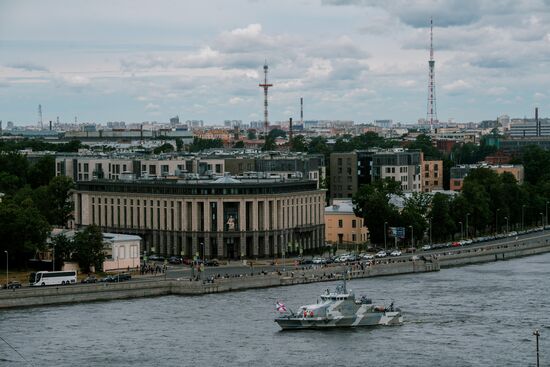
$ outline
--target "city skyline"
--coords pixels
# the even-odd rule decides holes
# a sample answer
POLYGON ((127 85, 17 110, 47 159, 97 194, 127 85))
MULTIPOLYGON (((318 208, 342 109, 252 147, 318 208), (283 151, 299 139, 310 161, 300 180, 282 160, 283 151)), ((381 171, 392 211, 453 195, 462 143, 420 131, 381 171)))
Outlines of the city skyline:
POLYGON ((362 0, 284 1, 275 3, 242 0, 235 2, 128 2, 33 2, 0 4, 0 119, 18 124, 35 124, 38 120, 37 106, 42 104, 44 120, 71 122, 76 115, 83 122, 167 120, 177 114, 183 120, 201 119, 208 123, 219 123, 226 119, 263 120, 263 96, 258 84, 263 79, 262 64, 267 60, 270 72, 269 116, 271 122, 300 117, 300 97, 304 97, 304 119, 347 119, 360 123, 385 118, 407 123, 426 117, 428 74, 429 19, 433 16, 438 116, 443 121, 453 118, 460 122, 493 119, 502 114, 518 117, 532 116, 534 106, 541 106, 541 115, 546 117, 544 103, 547 99, 550 33, 550 4, 545 1, 510 2, 505 6, 488 1, 391 2, 362 0))

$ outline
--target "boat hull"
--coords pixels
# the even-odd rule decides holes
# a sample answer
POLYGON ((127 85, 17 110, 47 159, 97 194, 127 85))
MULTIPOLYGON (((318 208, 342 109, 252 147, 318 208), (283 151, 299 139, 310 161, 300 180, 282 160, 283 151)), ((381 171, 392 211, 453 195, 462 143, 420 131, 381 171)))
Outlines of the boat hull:
POLYGON ((381 312, 379 313, 371 313, 361 316, 330 318, 308 318, 291 316, 287 317, 280 317, 274 320, 283 330, 319 329, 339 328, 364 327, 383 325, 398 325, 403 322, 401 312, 381 312))

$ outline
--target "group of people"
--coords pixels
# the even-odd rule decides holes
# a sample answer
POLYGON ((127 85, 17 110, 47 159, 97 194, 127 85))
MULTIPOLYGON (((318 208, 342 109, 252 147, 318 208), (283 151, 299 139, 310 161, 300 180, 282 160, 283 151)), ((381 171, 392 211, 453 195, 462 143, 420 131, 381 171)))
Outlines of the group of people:
POLYGON ((145 275, 150 274, 152 275, 163 274, 166 272, 166 268, 167 268, 165 264, 161 266, 155 263, 156 264, 149 264, 143 263, 140 269, 140 275, 145 275))

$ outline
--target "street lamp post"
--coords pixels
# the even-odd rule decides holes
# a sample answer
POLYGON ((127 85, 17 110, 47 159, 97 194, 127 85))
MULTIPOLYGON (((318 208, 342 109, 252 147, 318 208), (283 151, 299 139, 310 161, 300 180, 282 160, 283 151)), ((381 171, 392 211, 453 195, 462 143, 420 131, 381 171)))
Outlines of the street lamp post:
POLYGON ((8 271, 9 265, 9 259, 8 252, 9 251, 5 250, 6 258, 6 289, 7 289, 9 282, 9 269, 8 271))
POLYGON ((496 209, 495 218, 495 234, 498 234, 498 214, 500 210, 500 208, 498 208, 496 209))
POLYGON ((411 229, 411 247, 414 247, 414 229, 412 225, 407 226, 411 229))
POLYGON ((524 228, 524 224, 525 210, 526 205, 524 205, 526 204, 522 205, 522 224, 521 229, 523 232, 524 228))
POLYGON ((468 221, 470 214, 471 213, 466 213, 466 227, 465 225, 466 233, 466 237, 468 240, 469 236, 469 232, 468 221))
POLYGON ((386 225, 387 227, 387 222, 384 222, 384 239, 385 251, 387 251, 387 232, 386 225))
POLYGON ((463 235, 463 222, 461 221, 459 222, 460 226, 460 238, 462 241, 463 235))
POLYGON ((506 233, 510 232, 509 231, 509 221, 508 217, 503 218, 506 220, 506 233))
POLYGON ((283 234, 280 235, 281 239, 281 243, 282 255, 282 260, 283 272, 285 272, 285 259, 286 245, 283 245, 283 238, 284 238, 283 234))
POLYGON ((548 226, 548 206, 549 202, 547 201, 546 200, 545 207, 545 227, 548 226))
POLYGON ((539 213, 541 217, 541 226, 544 227, 544 214, 541 212, 539 213))
POLYGON ((432 219, 430 216, 429 221, 429 237, 430 247, 432 244, 432 219))
POLYGON ((203 242, 201 242, 200 245, 202 248, 202 263, 200 267, 200 271, 201 279, 204 279, 204 274, 203 274, 205 270, 205 247, 203 242))

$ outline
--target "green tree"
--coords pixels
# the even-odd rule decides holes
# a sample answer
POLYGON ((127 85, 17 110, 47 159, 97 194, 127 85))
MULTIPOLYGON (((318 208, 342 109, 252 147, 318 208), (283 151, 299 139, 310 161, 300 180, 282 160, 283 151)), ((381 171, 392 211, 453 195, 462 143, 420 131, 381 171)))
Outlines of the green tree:
POLYGON ((286 138, 287 134, 284 130, 278 129, 272 129, 268 134, 268 136, 272 137, 274 139, 278 137, 286 138))
POLYGON ((456 232, 456 223, 451 214, 451 207, 450 205, 451 201, 448 195, 437 193, 433 196, 431 207, 428 215, 431 220, 432 236, 432 240, 436 242, 442 242, 446 240, 456 232))
POLYGON ((163 153, 172 152, 174 151, 174 148, 172 144, 168 143, 165 143, 161 145, 155 148, 154 147, 153 153, 155 154, 159 154, 163 153))
POLYGON ((176 143, 176 150, 179 152, 183 150, 184 144, 182 138, 178 137, 177 137, 175 141, 176 143))
POLYGON ((28 171, 28 181, 32 188, 36 188, 43 185, 47 185, 50 181, 55 175, 55 157, 51 155, 46 155, 38 160, 37 162, 31 165, 28 171))
POLYGON ((72 218, 73 204, 70 191, 74 188, 74 184, 71 178, 64 176, 55 176, 50 182, 47 188, 47 192, 50 206, 50 223, 54 225, 66 226, 68 221, 72 218))
POLYGON ((203 139, 196 137, 194 137, 193 142, 190 147, 190 152, 199 152, 208 149, 219 148, 223 148, 223 141, 220 139, 203 139))
POLYGON ((298 136, 294 136, 290 142, 290 146, 292 151, 299 152, 306 152, 308 149, 305 138, 303 135, 296 135, 298 136))
POLYGON ((262 151, 270 151, 275 150, 276 146, 275 139, 273 136, 269 135, 268 135, 265 140, 262 149, 262 151))
POLYGON ((238 141, 232 146, 235 148, 245 148, 244 141, 238 141))
POLYGON ((10 258, 15 259, 16 264, 22 266, 28 258, 33 257, 37 250, 43 249, 46 240, 50 232, 50 226, 46 220, 34 205, 31 199, 27 198, 21 203, 16 203, 11 200, 6 200, 0 204, 0 243, 0 250, 6 250, 10 253, 10 258))
POLYGON ((63 234, 59 234, 51 239, 51 246, 54 250, 55 256, 55 261, 56 269, 62 269, 64 262, 71 260, 72 255, 75 250, 75 246, 74 241, 63 234))
POLYGON ((247 131, 247 138, 250 140, 255 140, 257 139, 257 135, 255 131, 256 130, 251 129, 247 131))
POLYGON ((373 183, 361 186, 358 191, 353 197, 352 201, 354 206, 354 211, 357 216, 364 218, 365 224, 368 228, 370 233, 371 242, 381 244, 384 240, 384 222, 388 222, 388 227, 397 224, 400 219, 397 208, 389 202, 391 194, 401 194, 401 184, 388 178, 384 180, 378 180, 373 183))
POLYGON ((407 237, 412 239, 413 233, 414 231, 415 243, 418 243, 423 237, 428 226, 428 222, 426 217, 431 204, 431 195, 424 193, 413 193, 410 197, 405 200, 404 207, 401 213, 401 221, 407 232, 407 237), (409 226, 412 226, 413 231, 412 232, 409 226))
POLYGON ((91 225, 75 235, 74 240, 75 257, 82 271, 88 272, 93 265, 96 271, 101 271, 105 259, 104 250, 103 237, 100 228, 95 225, 91 225))

